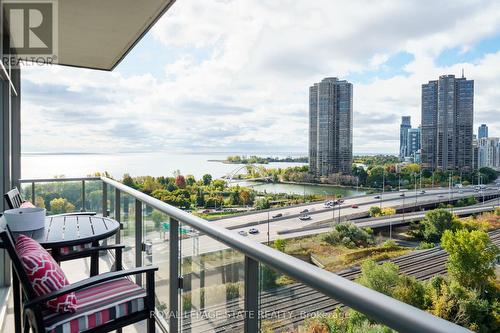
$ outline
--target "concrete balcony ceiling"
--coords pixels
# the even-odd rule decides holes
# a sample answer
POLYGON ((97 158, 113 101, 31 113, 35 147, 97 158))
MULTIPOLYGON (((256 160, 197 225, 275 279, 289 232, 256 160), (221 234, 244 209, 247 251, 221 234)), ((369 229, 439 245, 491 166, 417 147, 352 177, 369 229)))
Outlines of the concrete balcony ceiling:
POLYGON ((113 70, 161 16, 168 10, 175 0, 149 0, 145 1, 131 0, 65 0, 58 2, 59 40, 59 55, 56 63, 61 65, 104 70, 113 70))

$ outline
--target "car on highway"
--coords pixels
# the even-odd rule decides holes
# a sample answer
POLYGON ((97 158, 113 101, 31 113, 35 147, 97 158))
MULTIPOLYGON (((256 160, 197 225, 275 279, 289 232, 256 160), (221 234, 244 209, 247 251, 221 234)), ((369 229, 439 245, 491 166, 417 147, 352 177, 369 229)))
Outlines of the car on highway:
POLYGON ((344 200, 343 199, 339 199, 338 202, 340 204, 344 203, 344 200))
POLYGON ((283 216, 283 214, 282 213, 278 213, 278 214, 272 216, 272 218, 278 218, 283 216))
POLYGON ((250 228, 248 232, 250 234, 258 234, 259 232, 259 230, 255 228, 250 228))
POLYGON ((402 193, 398 196, 402 197, 405 197, 405 193, 402 193))
POLYGON ((436 197, 441 198, 445 196, 441 194, 436 197))
POLYGON ((423 190, 419 193, 421 194, 425 194, 426 192, 427 191, 423 190))
POLYGON ((382 196, 378 195, 373 198, 375 199, 380 199, 381 197, 382 196))
POLYGON ((302 210, 300 213, 303 214, 307 213, 310 211, 307 209, 302 210))
POLYGON ((242 236, 247 236, 247 232, 243 230, 239 230, 241 231, 238 231, 238 234, 242 236))
POLYGON ((359 206, 355 204, 354 204, 350 207, 353 208, 359 208, 359 206))
POLYGON ((299 218, 299 220, 304 221, 310 220, 312 219, 311 216, 307 215, 301 215, 299 218))

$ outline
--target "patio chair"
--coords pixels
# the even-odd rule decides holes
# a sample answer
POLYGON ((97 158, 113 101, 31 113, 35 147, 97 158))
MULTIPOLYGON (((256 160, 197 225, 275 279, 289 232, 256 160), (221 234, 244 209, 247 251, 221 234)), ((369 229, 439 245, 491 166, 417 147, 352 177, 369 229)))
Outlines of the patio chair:
MULTIPOLYGON (((96 254, 92 249, 94 248, 90 242, 82 245, 58 248, 58 251, 54 251, 52 254, 57 263, 59 264, 64 261, 85 258, 96 254)), ((14 188, 3 195, 10 209, 19 208, 25 201, 22 197, 17 187, 14 188)), ((72 216, 76 215, 81 216, 91 215, 93 216, 97 214, 94 212, 72 212, 74 213, 69 213, 54 215, 50 216, 72 216)), ((95 275, 99 271, 99 267, 91 267, 90 271, 91 275, 95 275)), ((101 246, 101 251, 112 249, 117 246, 101 246)), ((118 245, 122 248, 124 246, 118 245)))
POLYGON ((22 304, 22 310, 24 326, 24 332, 28 332, 31 326, 34 332, 92 332, 107 332, 115 330, 121 333, 121 328, 147 319, 147 333, 155 332, 155 289, 154 273, 159 268, 154 266, 143 267, 106 273, 88 278, 65 286, 60 289, 41 296, 37 295, 22 264, 21 260, 16 251, 14 237, 7 225, 6 226, 0 230, 0 238, 11 259, 14 271, 21 285, 23 297, 22 304), (79 308, 73 313, 59 313, 46 308, 46 302, 71 292, 75 293, 79 308), (146 285, 145 289, 133 282, 129 277, 146 273, 146 285))

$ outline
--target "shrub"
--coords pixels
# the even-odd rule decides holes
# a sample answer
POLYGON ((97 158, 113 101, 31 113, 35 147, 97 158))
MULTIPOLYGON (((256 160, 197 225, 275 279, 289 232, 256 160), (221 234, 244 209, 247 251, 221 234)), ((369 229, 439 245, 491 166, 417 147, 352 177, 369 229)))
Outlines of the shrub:
POLYGON ((423 310, 425 303, 425 289, 423 285, 413 277, 405 276, 401 276, 398 280, 393 290, 393 296, 399 300, 403 302, 419 308, 423 310))
POLYGON ((493 304, 490 304, 487 299, 482 299, 478 291, 465 288, 454 281, 450 281, 442 278, 430 282, 426 289, 429 306, 427 310, 431 313, 444 319, 468 328, 474 331, 487 332, 493 332, 498 330, 498 319, 493 308, 493 304))
POLYGON ((397 212, 396 211, 395 209, 390 207, 386 207, 381 210, 381 215, 384 216, 388 216, 393 215, 397 212))
POLYGON ((438 242, 445 230, 455 230, 460 227, 460 223, 456 216, 446 210, 442 209, 436 209, 427 213, 424 218, 421 222, 419 226, 421 236, 427 241, 432 242, 438 242))
POLYGON ((370 217, 377 217, 381 215, 382 211, 380 207, 378 206, 373 206, 369 208, 369 213, 370 217))
POLYGON ((393 248, 398 246, 394 240, 390 239, 388 240, 386 240, 382 245, 382 247, 387 248, 393 248))
POLYGON ((427 242, 423 241, 421 242, 420 242, 417 248, 418 250, 429 249, 433 248, 435 247, 435 243, 427 242))
POLYGON ((356 281, 361 284, 369 288, 385 294, 391 296, 392 296, 392 289, 396 284, 399 280, 399 269, 397 265, 391 262, 385 262, 379 265, 375 262, 371 260, 367 260, 362 264, 361 269, 361 275, 356 281))
POLYGON ((286 247, 287 243, 287 240, 279 238, 273 242, 274 248, 282 252, 285 252, 286 247))
POLYGON ((349 248, 353 248, 359 246, 366 246, 370 245, 374 243, 373 231, 368 228, 360 228, 352 223, 348 223, 344 224, 339 224, 334 227, 332 231, 326 234, 322 239, 327 243, 335 245, 336 244, 343 245, 349 248))

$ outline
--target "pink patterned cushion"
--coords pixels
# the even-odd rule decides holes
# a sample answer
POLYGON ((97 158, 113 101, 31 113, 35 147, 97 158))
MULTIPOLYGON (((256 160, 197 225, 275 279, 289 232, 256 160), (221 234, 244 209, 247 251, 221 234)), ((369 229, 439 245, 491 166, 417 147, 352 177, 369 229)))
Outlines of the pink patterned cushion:
POLYGON ((20 206, 20 208, 36 208, 36 206, 29 201, 24 201, 20 206))
MULTIPOLYGON (((36 241, 24 235, 20 235, 17 239, 16 244, 16 250, 21 260, 22 264, 37 295, 41 296, 60 289, 69 283, 63 271, 48 252, 36 241)), ((50 309, 60 313, 75 312, 77 308, 77 302, 75 293, 70 293, 58 297, 47 302, 46 305, 50 309)))

